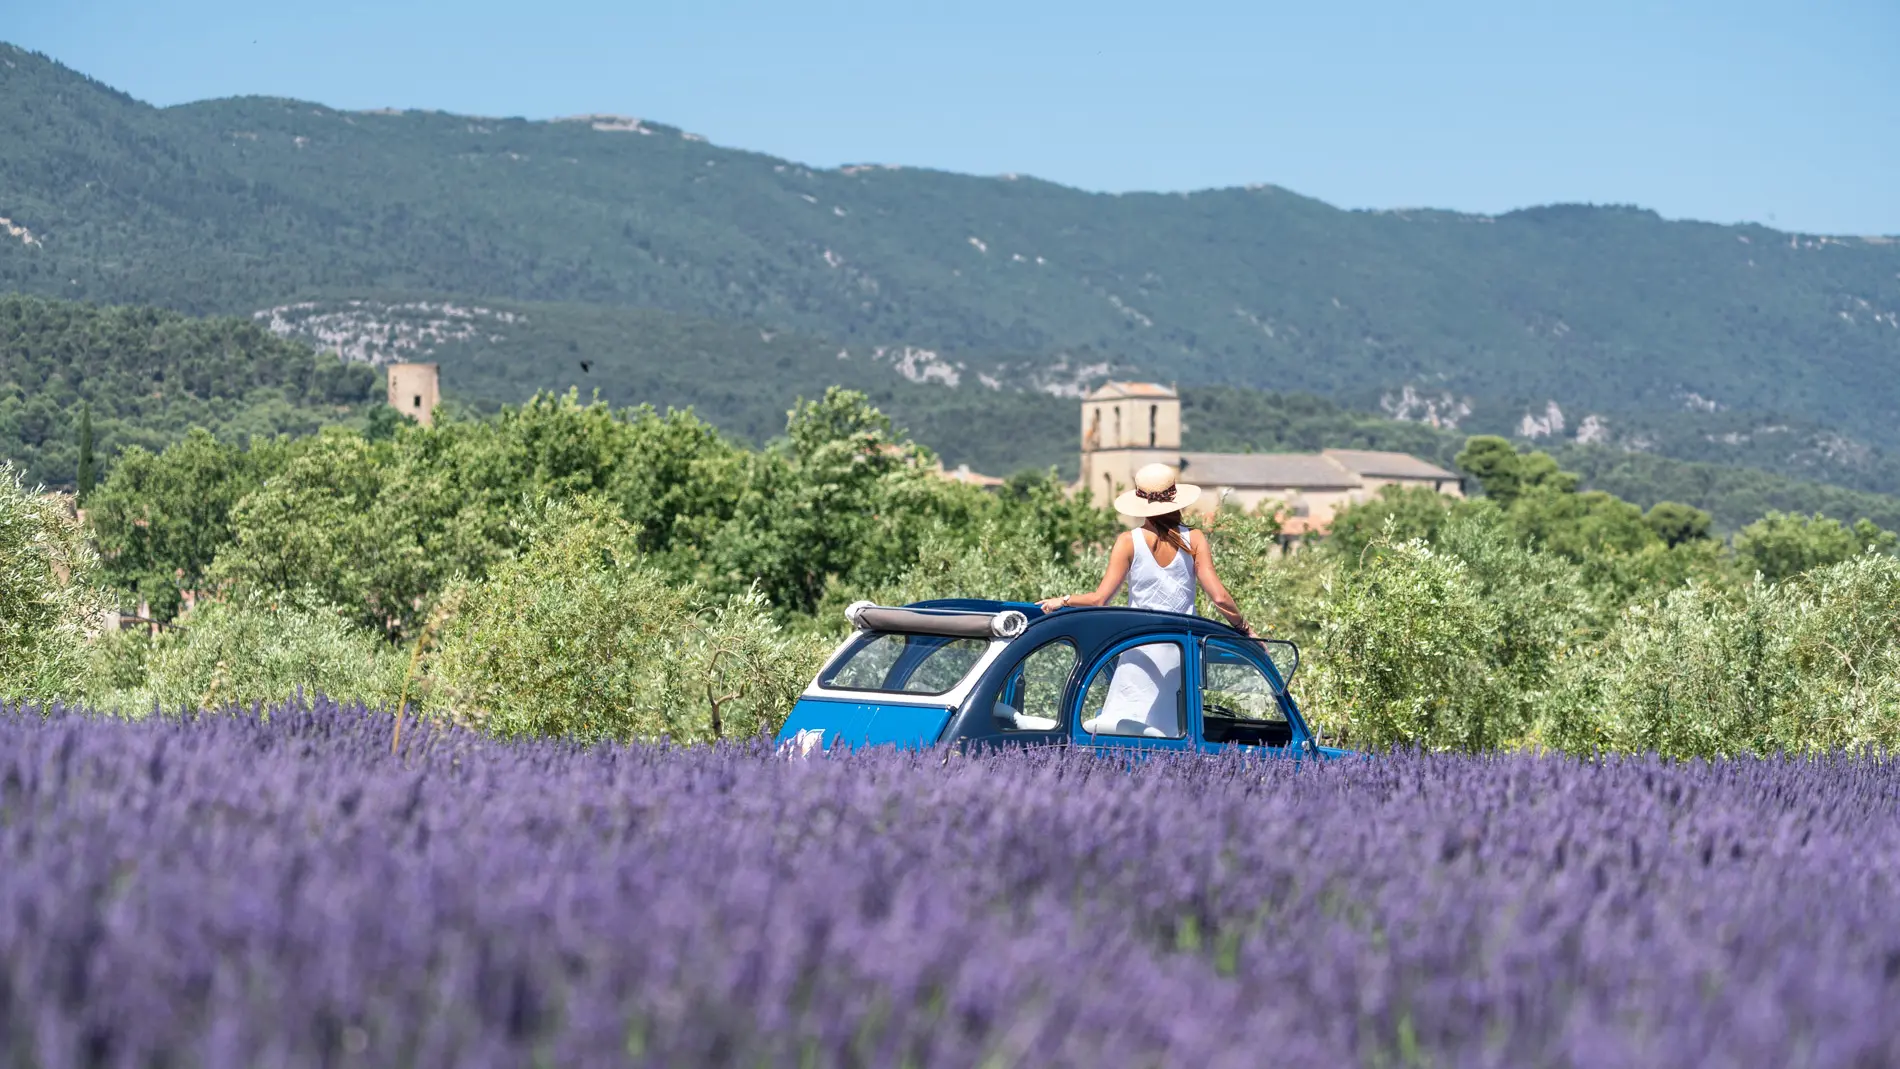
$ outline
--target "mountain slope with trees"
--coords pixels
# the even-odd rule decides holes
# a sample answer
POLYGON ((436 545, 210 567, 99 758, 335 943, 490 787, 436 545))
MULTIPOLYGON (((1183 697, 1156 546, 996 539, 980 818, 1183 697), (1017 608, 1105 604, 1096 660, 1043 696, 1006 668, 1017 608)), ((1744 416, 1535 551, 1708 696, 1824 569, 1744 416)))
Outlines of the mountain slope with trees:
POLYGON ((1900 246, 1884 239, 1792 235, 1758 227, 1669 222, 1641 209, 1557 206, 1486 217, 1443 212, 1346 212, 1272 186, 1178 194, 1094 195, 1027 178, 982 178, 891 167, 819 169, 716 146, 668 126, 609 116, 548 123, 424 113, 351 113, 293 100, 243 98, 156 109, 32 54, 6 47, 0 83, 0 288, 99 301, 142 301, 201 312, 247 313, 300 300, 428 295, 642 307, 769 331, 790 330, 854 351, 912 345, 964 370, 954 392, 1058 385, 1116 370, 1178 380, 1320 394, 1354 406, 1561 441, 1622 443, 1720 461, 1731 443, 1752 462, 1805 451, 1826 461, 1800 470, 1832 479, 1883 462, 1869 447, 1900 447, 1900 383, 1886 372, 1900 359, 1900 246), (1755 432, 1791 425, 1802 441, 1750 450, 1755 432))
MULTIPOLYGON (((689 409, 734 443, 761 446, 784 433, 787 411, 839 384, 861 390, 908 437, 925 444, 945 462, 996 474, 1053 469, 1069 480, 1079 466, 1075 399, 1033 390, 970 392, 910 381, 875 360, 841 359, 819 340, 634 309, 499 304, 485 310, 504 332, 531 325, 542 359, 515 361, 509 337, 479 334, 445 344, 440 356, 450 413, 493 413, 517 398, 572 390, 619 408, 689 409), (623 339, 602 358, 579 357, 615 332, 623 339)), ((234 467, 228 450, 255 438, 307 435, 334 423, 385 436, 400 418, 383 404, 376 370, 271 334, 253 319, 194 318, 151 307, 108 307, 16 296, 0 298, 0 460, 21 469, 32 481, 62 488, 85 484, 83 442, 90 422, 94 476, 105 479, 129 445, 154 453, 199 425, 211 433, 196 445, 212 468, 234 467)), ((1664 500, 1688 502, 1711 513, 1718 531, 1730 532, 1772 510, 1869 519, 1900 529, 1900 498, 1764 472, 1572 444, 1555 453, 1589 488, 1604 489, 1645 507, 1664 500)), ((1185 387, 1182 392, 1185 444, 1189 449, 1264 452, 1349 447, 1404 451, 1454 466, 1464 433, 1354 412, 1322 397, 1225 387, 1185 387)))
POLYGON ((160 449, 197 424, 232 439, 313 432, 323 425, 359 418, 379 398, 377 372, 367 365, 346 363, 273 335, 251 321, 222 318, 198 319, 151 307, 100 308, 76 303, 0 295, 0 461, 12 462, 31 481, 59 487, 82 483, 82 443, 89 438, 95 473, 126 445, 160 449))

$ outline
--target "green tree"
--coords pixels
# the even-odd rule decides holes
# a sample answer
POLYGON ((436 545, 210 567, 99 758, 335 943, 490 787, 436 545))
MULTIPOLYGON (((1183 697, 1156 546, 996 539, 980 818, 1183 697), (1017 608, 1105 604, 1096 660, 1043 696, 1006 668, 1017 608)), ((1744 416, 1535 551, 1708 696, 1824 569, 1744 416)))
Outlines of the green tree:
POLYGON ((1634 553, 1658 541, 1638 507, 1602 491, 1576 492, 1560 480, 1544 481, 1534 485, 1515 497, 1505 514, 1521 538, 1576 561, 1595 553, 1634 553))
POLYGON ((623 412, 626 441, 623 463, 608 481, 606 493, 619 507, 621 516, 636 527, 643 552, 692 558, 697 548, 719 525, 731 518, 742 490, 743 452, 722 438, 714 427, 698 419, 690 410, 658 414, 650 405, 623 412))
POLYGON ((210 570, 216 555, 234 539, 231 514, 236 505, 286 462, 291 446, 279 441, 254 441, 248 450, 219 440, 202 428, 195 428, 157 454, 135 445, 126 451, 88 501, 88 522, 104 562, 104 578, 111 586, 147 603, 157 620, 170 621, 183 606, 182 592, 206 590, 210 570))
POLYGON ((1580 483, 1578 475, 1561 470, 1555 459, 1540 451, 1521 453, 1507 440, 1497 436, 1473 436, 1455 458, 1456 465, 1476 478, 1486 495, 1508 509, 1520 495, 1534 488, 1544 488, 1560 494, 1574 491, 1580 483))
POLYGON ((389 404, 370 406, 365 416, 364 436, 372 442, 392 439, 396 437, 401 429, 413 423, 389 404))
POLYGON ((328 432, 297 443, 285 467, 231 509, 232 540, 220 549, 208 576, 241 592, 274 593, 307 590, 329 604, 347 607, 357 624, 395 636, 409 631, 426 610, 440 584, 440 563, 427 555, 413 513, 381 496, 389 481, 390 451, 387 443, 373 444, 351 433, 328 432))
POLYGON ((1114 513, 1097 502, 1087 487, 1072 495, 1054 468, 1038 471, 1022 471, 1013 475, 995 497, 999 515, 1030 526, 1034 538, 1057 563, 1066 565, 1091 547, 1107 545, 1122 528, 1114 513))
POLYGON ((755 583, 780 610, 810 613, 834 579, 858 584, 895 574, 910 559, 931 518, 943 519, 946 504, 972 505, 980 492, 935 478, 916 446, 895 440, 889 420, 857 392, 832 388, 819 400, 800 403, 788 416, 786 440, 747 459, 743 490, 728 521, 714 534, 708 547, 710 577, 717 589, 740 591, 755 583))
POLYGON ((1897 537, 1864 520, 1851 527, 1817 513, 1812 516, 1773 512, 1738 531, 1733 542, 1739 564, 1773 582, 1811 569, 1844 561, 1868 550, 1893 553, 1897 537))
POLYGON ((1474 477, 1484 493, 1504 506, 1508 506, 1520 490, 1521 457, 1516 448, 1505 438, 1494 436, 1476 436, 1469 438, 1455 460, 1457 466, 1474 477))
POLYGON ((1671 501, 1660 501, 1650 507, 1643 517, 1644 523, 1668 546, 1672 547, 1709 538, 1713 520, 1709 513, 1689 505, 1671 501))
POLYGON ((96 479, 93 429, 90 403, 82 403, 78 437, 78 462, 75 482, 77 499, 82 505, 92 492, 96 479))

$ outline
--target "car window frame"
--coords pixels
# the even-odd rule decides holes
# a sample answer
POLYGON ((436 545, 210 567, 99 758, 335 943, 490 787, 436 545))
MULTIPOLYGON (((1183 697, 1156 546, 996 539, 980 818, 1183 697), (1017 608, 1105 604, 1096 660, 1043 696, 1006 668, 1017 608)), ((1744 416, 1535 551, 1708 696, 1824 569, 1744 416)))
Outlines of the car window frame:
POLYGON ((1004 671, 1002 680, 992 695, 987 698, 988 707, 981 710, 997 734, 1009 738, 1035 738, 1063 735, 1070 724, 1070 698, 1077 683, 1078 673, 1083 663, 1083 648, 1074 636, 1063 634, 1054 636, 1023 653, 1004 671), (1018 676, 1031 657, 1057 644, 1068 645, 1073 655, 1072 665, 1056 700, 1057 724, 1050 728, 1003 728, 993 714, 994 704, 1018 676))
POLYGON ((1301 652, 1298 645, 1291 640, 1279 638, 1256 638, 1252 641, 1260 642, 1266 660, 1270 663, 1273 669, 1273 677, 1271 681, 1277 685, 1280 693, 1285 693, 1290 687, 1290 681, 1296 674, 1301 662, 1301 652), (1274 656, 1274 649, 1282 649, 1289 652, 1291 665, 1283 670, 1280 659, 1274 656))
POLYGON ((1071 742, 1082 746, 1180 750, 1192 750, 1200 737, 1199 666, 1199 642, 1187 631, 1166 630, 1132 635, 1107 645, 1090 661, 1086 672, 1078 673, 1072 681, 1073 690, 1065 706, 1071 742), (1166 737, 1090 733, 1083 728, 1082 705, 1100 673, 1115 659, 1129 649, 1163 642, 1175 643, 1182 651, 1182 735, 1166 737))
POLYGON ((1261 640, 1252 640, 1262 645, 1257 653, 1248 647, 1249 640, 1206 634, 1196 643, 1199 668, 1195 678, 1196 742, 1204 746, 1222 747, 1233 746, 1290 751, 1296 749, 1307 736, 1305 725, 1293 706, 1287 682, 1261 640), (1205 650, 1209 644, 1217 644, 1238 656, 1262 675, 1267 683, 1274 704, 1288 728, 1288 740, 1278 746, 1227 741, 1215 742, 1206 738, 1206 671, 1210 661, 1205 650))
POLYGON ((984 651, 992 644, 992 640, 953 636, 928 635, 911 632, 883 631, 865 631, 826 665, 814 682, 818 690, 834 695, 854 694, 903 695, 918 698, 939 698, 953 693, 966 684, 984 668, 984 651), (970 666, 944 689, 935 691, 894 688, 884 685, 909 662, 910 667, 902 675, 907 682, 928 658, 954 642, 978 642, 980 646, 970 666), (877 687, 861 686, 840 686, 835 682, 837 675, 871 644, 879 640, 893 637, 905 639, 905 644, 877 687), (915 653, 915 644, 919 639, 935 643, 935 648, 930 654, 915 653))

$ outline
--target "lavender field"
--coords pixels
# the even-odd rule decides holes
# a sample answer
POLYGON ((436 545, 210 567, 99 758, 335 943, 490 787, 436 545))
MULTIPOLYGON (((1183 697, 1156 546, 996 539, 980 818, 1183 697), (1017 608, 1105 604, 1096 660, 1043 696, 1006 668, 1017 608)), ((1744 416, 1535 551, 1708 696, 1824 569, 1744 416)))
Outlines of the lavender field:
POLYGON ((864 1065, 1873 1066, 1900 1059, 1900 772, 1888 761, 1743 759, 1718 763, 1396 755, 1324 768, 1195 759, 1126 770, 1083 755, 1040 754, 977 760, 891 753, 784 762, 758 747, 678 749, 504 743, 455 731, 413 730, 392 758, 388 718, 322 702, 198 720, 126 722, 34 708, 0 710, 0 1064, 29 1066, 864 1065))

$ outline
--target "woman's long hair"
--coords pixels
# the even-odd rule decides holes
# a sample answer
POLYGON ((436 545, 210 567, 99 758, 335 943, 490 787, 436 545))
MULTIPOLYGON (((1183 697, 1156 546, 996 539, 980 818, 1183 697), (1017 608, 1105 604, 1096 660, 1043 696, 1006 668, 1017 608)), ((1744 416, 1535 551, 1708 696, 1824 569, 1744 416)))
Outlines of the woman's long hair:
POLYGON ((1176 551, 1193 555, 1190 547, 1182 537, 1179 529, 1186 523, 1180 509, 1171 512, 1149 517, 1144 522, 1144 527, 1156 534, 1158 539, 1174 547, 1176 551))

